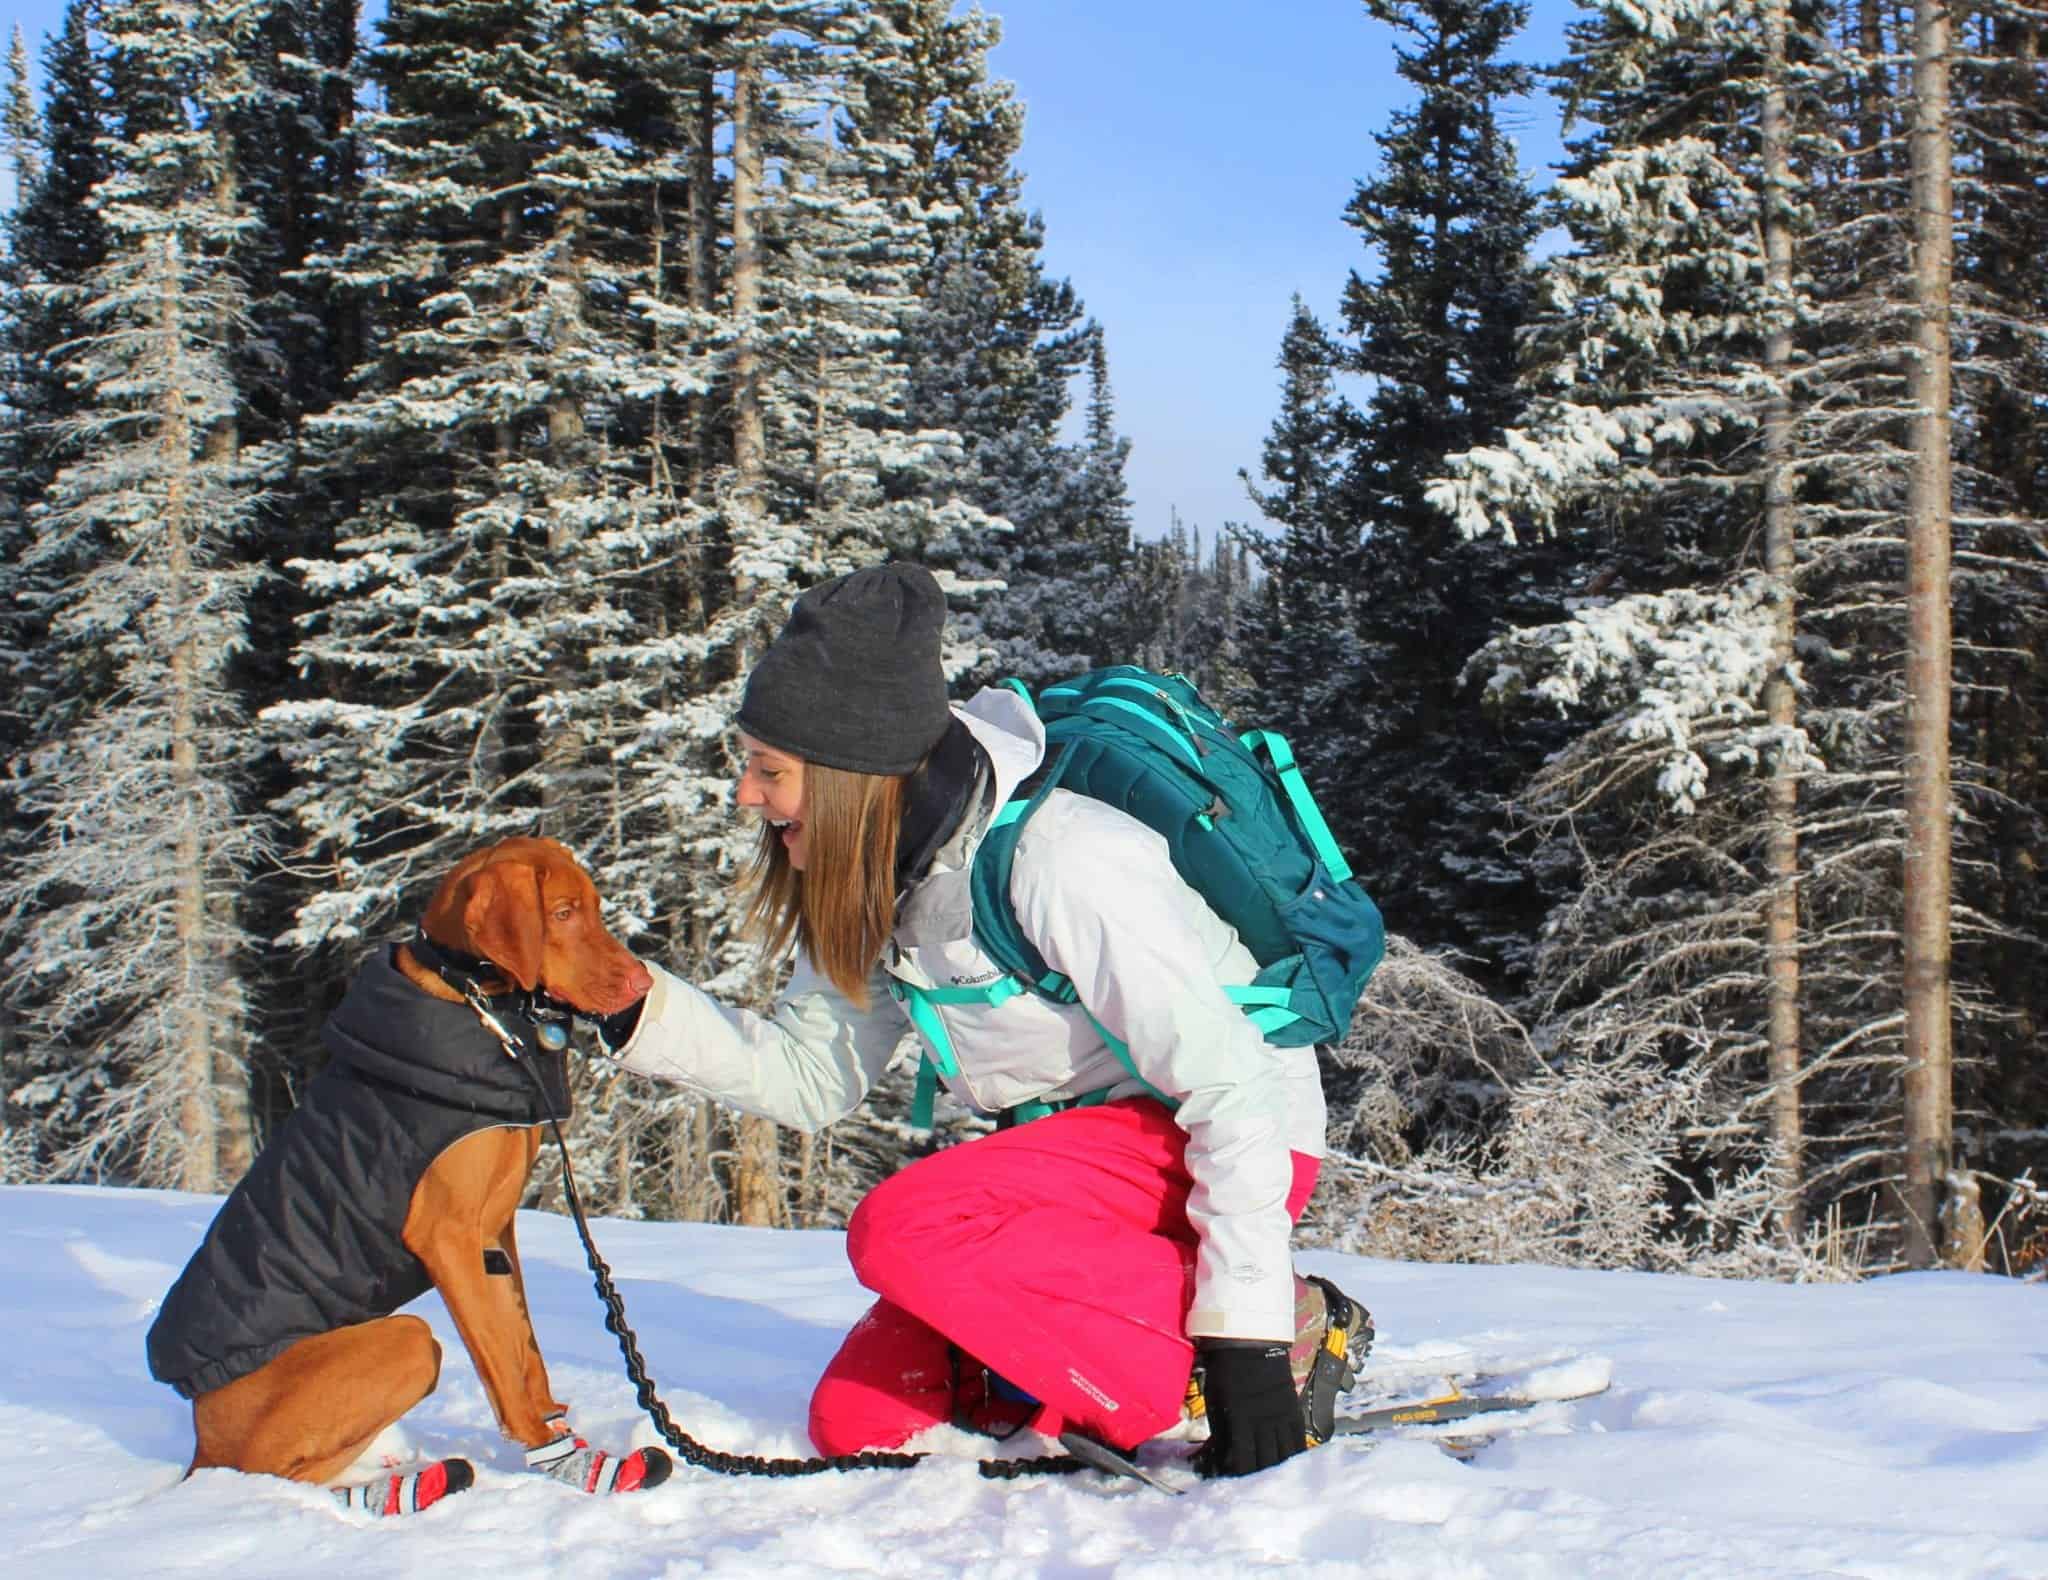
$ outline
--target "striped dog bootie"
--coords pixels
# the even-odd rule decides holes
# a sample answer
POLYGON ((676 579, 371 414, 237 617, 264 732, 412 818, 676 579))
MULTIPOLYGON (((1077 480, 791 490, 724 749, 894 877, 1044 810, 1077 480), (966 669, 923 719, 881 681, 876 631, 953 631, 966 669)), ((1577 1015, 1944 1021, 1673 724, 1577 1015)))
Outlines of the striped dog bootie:
POLYGON ((649 1490, 662 1484, 670 1475, 673 1460, 661 1448, 642 1448, 620 1457, 592 1448, 568 1427, 565 1417, 552 1417, 547 1424, 560 1429, 560 1436, 525 1452, 528 1467, 587 1493, 604 1494, 649 1490))
POLYGON ((447 1458, 408 1473, 387 1474, 364 1483, 331 1489, 344 1508, 380 1517, 422 1512, 445 1497, 470 1489, 474 1482, 474 1468, 466 1458, 447 1458))

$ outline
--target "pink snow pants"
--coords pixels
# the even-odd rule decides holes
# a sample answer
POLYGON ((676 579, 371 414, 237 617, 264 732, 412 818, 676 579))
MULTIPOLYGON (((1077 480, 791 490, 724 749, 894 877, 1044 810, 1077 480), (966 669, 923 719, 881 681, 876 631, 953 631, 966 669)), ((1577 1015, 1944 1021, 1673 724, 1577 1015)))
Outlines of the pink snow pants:
MULTIPOLYGON (((1072 1425, 1120 1448, 1134 1447, 1177 1422, 1194 1356, 1183 1327, 1192 1297, 1197 1237, 1185 1214, 1192 1183, 1184 1162, 1186 1136, 1162 1104, 1140 1098, 1062 1112, 939 1152, 893 1175, 865 1197, 848 1226, 848 1254, 857 1278, 881 1298, 850 1331, 817 1386, 810 1405, 809 1436, 823 1455, 895 1448, 931 1425, 954 1420, 961 1380, 984 1365, 1044 1403, 1030 1424, 1052 1436, 1072 1425)), ((1297 1152, 1287 1210, 1297 1219, 1314 1187, 1319 1161, 1297 1152)))

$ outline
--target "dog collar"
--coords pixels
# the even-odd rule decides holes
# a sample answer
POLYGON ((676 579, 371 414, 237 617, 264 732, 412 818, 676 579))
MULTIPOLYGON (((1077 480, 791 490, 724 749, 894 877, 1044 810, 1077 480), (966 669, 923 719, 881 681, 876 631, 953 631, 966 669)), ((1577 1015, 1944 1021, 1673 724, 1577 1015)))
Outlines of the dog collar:
POLYGON ((533 1027, 536 1041, 548 1052, 561 1052, 569 1043, 574 1009, 543 993, 514 986, 496 995, 484 993, 483 983, 489 979, 509 980, 501 969, 486 959, 448 948, 418 929, 408 945, 414 956, 478 1010, 486 1025, 506 1043, 508 1053, 512 1052, 512 1040, 487 1007, 493 999, 509 999, 518 1016, 533 1027))

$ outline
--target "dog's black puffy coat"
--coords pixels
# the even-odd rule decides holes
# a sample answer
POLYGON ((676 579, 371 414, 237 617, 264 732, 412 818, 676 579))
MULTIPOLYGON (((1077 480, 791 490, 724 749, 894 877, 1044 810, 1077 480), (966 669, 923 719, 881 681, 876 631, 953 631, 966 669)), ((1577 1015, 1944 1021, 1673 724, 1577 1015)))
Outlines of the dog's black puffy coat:
MULTIPOLYGON (((363 964, 321 1034, 333 1057, 218 1212, 199 1248, 167 1295, 146 1340, 151 1374, 188 1398, 212 1391, 261 1367, 300 1339, 388 1314, 427 1291, 432 1281, 401 1239, 413 1192, 430 1165, 448 1146, 481 1129, 538 1124, 544 1116, 530 1075, 518 1068, 470 1007, 429 997, 401 975, 384 947, 363 964)), ((530 1054, 557 1116, 567 1118, 570 1102, 562 1058, 530 1054)))

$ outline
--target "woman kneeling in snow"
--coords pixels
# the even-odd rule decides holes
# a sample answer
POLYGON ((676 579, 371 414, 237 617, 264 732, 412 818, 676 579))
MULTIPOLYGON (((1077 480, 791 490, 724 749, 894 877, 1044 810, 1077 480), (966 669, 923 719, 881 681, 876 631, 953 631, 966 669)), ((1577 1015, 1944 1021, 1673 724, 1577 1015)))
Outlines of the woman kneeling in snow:
MULTIPOLYGON (((913 1163, 873 1190, 851 1218, 847 1248, 857 1278, 880 1297, 845 1339, 811 1399, 810 1436, 827 1455, 893 1448, 940 1422, 1076 1432, 1125 1451, 1206 1409, 1213 1474, 1249 1474, 1307 1447, 1303 1387, 1328 1323, 1364 1324, 1356 1304, 1292 1273, 1288 1238, 1316 1180, 1326 1112, 1313 1048, 1273 1048, 1223 991, 1257 974, 1251 953, 1174 870, 1163 838, 1105 802, 1055 789, 1028 822, 1016 848, 1009 894, 1022 932, 1079 993, 1072 1005, 1021 992, 999 1004, 942 1002, 953 1096, 983 1114, 1044 1113, 913 1163), (1104 1041, 1103 1029, 1125 1042, 1137 1080, 1104 1041)), ((748 679, 736 724, 746 760, 735 798, 763 820, 748 919, 770 953, 801 946, 793 977, 769 1016, 725 1006, 656 967, 649 996, 603 1029, 625 1068, 684 1084, 743 1111, 812 1130, 854 1110, 881 1075, 908 1026, 895 990, 974 987, 1002 974, 974 941, 968 873, 992 815, 1042 763, 1045 731, 1027 701, 1000 687, 950 707, 940 660, 944 596, 928 570, 893 563, 809 588, 748 679)))

